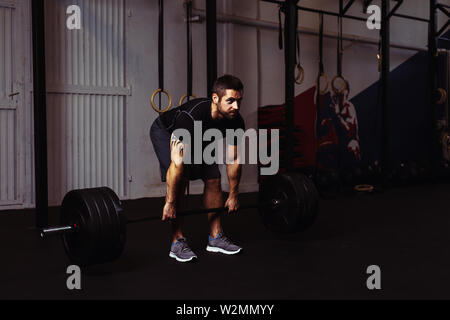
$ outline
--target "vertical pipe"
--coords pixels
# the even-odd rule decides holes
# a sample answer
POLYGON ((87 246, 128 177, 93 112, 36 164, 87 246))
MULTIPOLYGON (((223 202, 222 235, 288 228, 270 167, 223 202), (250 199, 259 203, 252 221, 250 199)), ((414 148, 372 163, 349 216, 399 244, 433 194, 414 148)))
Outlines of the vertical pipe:
MULTIPOLYGON (((158 36, 158 53, 159 73, 158 71, 159 77, 159 87, 160 89, 164 89, 164 0, 159 0, 159 18, 158 31, 159 29, 158 36)), ((161 95, 159 95, 160 99, 159 104, 160 107, 161 105, 161 95)))
POLYGON ((437 46, 437 11, 437 0, 430 0, 430 13, 428 39, 428 57, 429 97, 428 120, 428 130, 429 159, 432 170, 432 175, 434 176, 436 172, 439 147, 436 126, 436 102, 437 80, 437 61, 438 57, 437 46))
POLYGON ((286 129, 285 167, 290 172, 293 168, 294 130, 294 109, 295 87, 295 51, 297 26, 296 24, 298 13, 296 5, 299 0, 286 0, 284 5, 285 13, 285 43, 284 41, 285 49, 285 95, 286 129))
POLYGON ((186 5, 186 36, 187 44, 186 42, 187 50, 187 90, 186 94, 188 95, 187 100, 188 101, 189 101, 191 96, 192 96, 192 45, 191 26, 191 22, 190 20, 192 16, 192 2, 187 0, 186 5))
POLYGON ((382 126, 381 149, 381 165, 386 169, 389 165, 389 115, 389 83, 390 61, 390 24, 389 17, 390 5, 389 0, 382 0, 381 37, 381 53, 382 59, 381 82, 381 93, 382 115, 382 126))
POLYGON ((217 76, 217 35, 216 26, 217 22, 216 11, 216 0, 205 0, 206 4, 206 26, 207 48, 207 93, 209 97, 211 97, 212 91, 212 87, 217 76))
POLYGON ((35 179, 36 227, 39 228, 48 226, 48 183, 47 150, 47 145, 46 102, 46 86, 45 63, 45 48, 44 1, 32 1, 32 32, 33 54, 33 82, 34 122, 34 142, 35 164, 35 179))

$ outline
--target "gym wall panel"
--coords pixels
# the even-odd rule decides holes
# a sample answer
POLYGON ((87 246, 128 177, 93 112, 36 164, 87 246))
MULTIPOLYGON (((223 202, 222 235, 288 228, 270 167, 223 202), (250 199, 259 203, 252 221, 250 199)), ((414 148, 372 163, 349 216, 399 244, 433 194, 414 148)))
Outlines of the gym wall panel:
POLYGON ((17 130, 16 123, 16 111, 13 109, 9 110, 1 109, 5 106, 0 106, 0 205, 6 205, 14 203, 17 199, 17 176, 16 172, 17 170, 16 163, 17 159, 16 154, 16 134, 17 130))
POLYGON ((122 197, 126 195, 125 108, 125 99, 132 91, 125 84, 124 25, 124 0, 48 0, 46 4, 47 107, 48 135, 49 195, 49 204, 58 204, 66 192, 72 189, 105 186, 109 186, 122 197), (66 26, 66 10, 69 5, 78 5, 81 9, 81 30, 69 30, 66 26))
POLYGON ((17 101, 15 96, 9 96, 14 92, 15 70, 15 66, 16 62, 14 58, 14 32, 16 16, 16 10, 14 6, 0 3, 0 207, 3 206, 15 204, 19 202, 18 184, 19 184, 18 178, 19 162, 17 150, 18 149, 17 138, 18 133, 17 118, 17 101))
MULTIPOLYGON (((160 182, 159 167, 148 133, 151 124, 158 114, 149 106, 149 99, 154 89, 158 88, 158 0, 46 0, 46 20, 48 112, 49 192, 51 205, 59 204, 62 197, 70 188, 110 185, 124 200, 165 195, 165 185, 160 182), (66 8, 75 3, 82 9, 82 29, 70 31, 65 28, 66 8)), ((218 27, 218 74, 234 73, 242 77, 246 86, 244 112, 249 127, 255 126, 257 106, 284 103, 284 52, 278 49, 278 33, 276 28, 259 28, 219 22, 218 27)), ((186 90, 186 41, 183 0, 165 0, 164 85, 176 103, 186 90)), ((344 74, 352 83, 351 98, 375 83, 379 76, 376 59, 377 45, 345 41, 344 74)), ((277 5, 256 0, 217 0, 217 13, 277 25, 278 15, 277 5)), ((206 96, 206 25, 202 23, 192 23, 193 49, 193 92, 199 96, 206 96)), ((394 18, 391 24, 391 41, 396 43, 425 48, 427 27, 423 23, 394 18)), ((296 88, 296 95, 302 94, 314 86, 318 62, 318 38, 314 35, 301 33, 301 56, 305 71, 305 82, 296 88)), ((362 22, 345 21, 344 34, 349 37, 360 37, 377 42, 379 34, 378 30, 368 30, 362 22)), ((326 73, 331 79, 336 72, 336 39, 326 38, 324 42, 324 60, 326 73)), ((410 0, 403 5, 400 12, 424 17, 428 15, 428 1, 410 0)), ((318 30, 318 15, 303 12, 299 23, 300 29, 310 32, 318 30)), ((337 9, 337 0, 301 0, 302 6, 333 10, 337 9)), ((256 191, 258 187, 256 169, 246 167, 242 183, 248 185, 243 190, 256 191)), ((391 53, 391 70, 396 68, 416 52, 393 49, 391 53)), ((325 17, 325 32, 330 35, 336 34, 336 17, 325 17)), ((348 14, 362 16, 362 1, 356 1, 348 14)), ((203 192, 202 183, 191 183, 191 193, 203 192)), ((205 0, 194 0, 194 9, 205 9, 205 0)), ((226 190, 227 178, 223 175, 222 182, 226 190)))

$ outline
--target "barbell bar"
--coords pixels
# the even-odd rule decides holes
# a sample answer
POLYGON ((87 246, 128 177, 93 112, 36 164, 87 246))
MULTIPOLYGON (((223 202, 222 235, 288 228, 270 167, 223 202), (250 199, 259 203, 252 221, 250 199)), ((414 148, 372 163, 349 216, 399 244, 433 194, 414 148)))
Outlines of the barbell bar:
MULTIPOLYGON (((74 225, 58 226, 46 228, 41 229, 40 236, 43 238, 56 235, 60 235, 66 233, 76 232, 79 230, 79 226, 75 223, 74 225)), ((217 207, 219 208, 196 209, 185 211, 178 212, 176 216, 187 216, 205 214, 214 212, 219 213, 226 211, 228 211, 228 207, 217 207)), ((274 209, 283 203, 284 199, 271 199, 271 200, 261 204, 255 204, 241 205, 237 211, 243 210, 259 208, 261 206, 270 206, 274 209)), ((157 216, 150 216, 134 219, 127 219, 126 224, 140 223, 150 221, 161 220, 161 217, 157 216)))
MULTIPOLYGON (((61 235, 65 251, 71 262, 80 266, 86 266, 114 261, 119 258, 124 249, 126 240, 126 225, 148 221, 161 220, 161 216, 152 216, 126 220, 122 204, 117 195, 108 187, 73 190, 66 194, 61 205, 60 220, 60 226, 41 229, 40 234, 43 239, 53 235, 61 235)), ((318 193, 313 182, 301 173, 289 172, 267 177, 261 182, 258 197, 258 203, 242 205, 239 210, 258 208, 262 223, 271 231, 281 233, 290 233, 307 229, 314 222, 318 211, 318 193)), ((220 213, 229 210, 225 207, 182 211, 176 214, 180 216, 186 216, 216 212, 220 213)))

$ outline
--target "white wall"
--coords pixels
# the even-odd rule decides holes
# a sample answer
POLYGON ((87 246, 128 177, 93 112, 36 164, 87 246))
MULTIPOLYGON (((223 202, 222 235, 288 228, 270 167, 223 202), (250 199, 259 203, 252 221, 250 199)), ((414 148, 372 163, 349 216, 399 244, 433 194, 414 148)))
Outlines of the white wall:
POLYGON ((32 135, 33 129, 32 125, 31 90, 31 61, 30 2, 26 0, 14 0, 8 1, 0 0, 0 42, 0 52, 0 77, 4 81, 0 80, 0 139, 0 210, 30 207, 33 202, 33 178, 32 171, 33 159, 32 146, 33 140, 32 135), (7 95, 12 93, 19 93, 12 98, 7 95))

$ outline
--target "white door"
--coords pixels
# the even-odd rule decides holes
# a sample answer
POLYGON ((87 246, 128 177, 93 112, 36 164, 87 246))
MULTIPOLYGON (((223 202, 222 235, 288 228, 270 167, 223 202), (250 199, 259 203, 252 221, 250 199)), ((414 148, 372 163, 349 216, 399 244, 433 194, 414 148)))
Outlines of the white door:
POLYGON ((24 166, 23 151, 23 141, 25 124, 23 120, 24 110, 23 98, 24 94, 23 86, 24 82, 24 67, 25 59, 23 59, 23 25, 20 21, 24 19, 21 8, 21 1, 11 1, 0 0, 0 210, 6 208, 6 206, 17 206, 22 204, 23 194, 23 170, 24 166))

